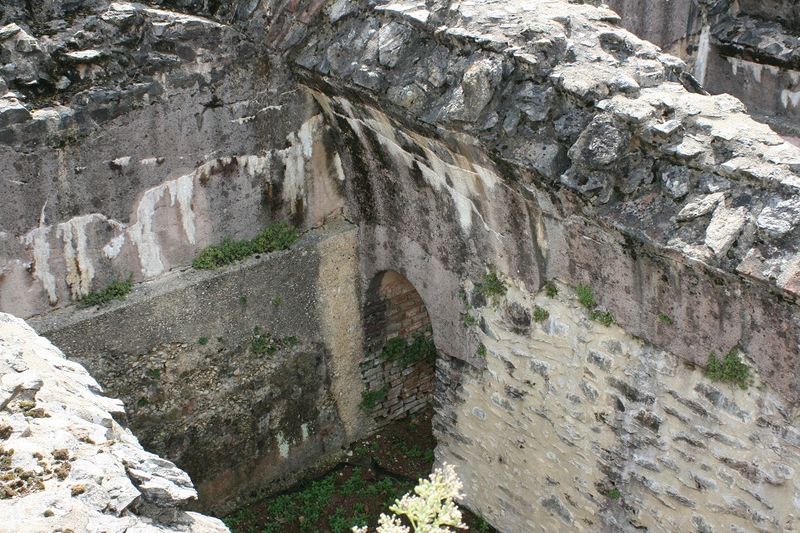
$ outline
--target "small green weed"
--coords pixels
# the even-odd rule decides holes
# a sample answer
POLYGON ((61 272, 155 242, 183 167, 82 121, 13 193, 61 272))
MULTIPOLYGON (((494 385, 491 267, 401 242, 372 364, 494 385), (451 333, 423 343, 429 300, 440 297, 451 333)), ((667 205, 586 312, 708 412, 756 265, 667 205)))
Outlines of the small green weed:
POLYGON ((593 310, 590 314, 590 319, 598 322, 607 327, 613 324, 614 320, 613 315, 609 312, 605 311, 593 310))
POLYGON ((486 346, 482 343, 478 345, 477 352, 476 352, 479 357, 484 358, 485 358, 487 354, 487 350, 486 346))
POLYGON ((613 488, 608 492, 607 496, 613 500, 619 500, 621 497, 621 493, 619 489, 615 488, 613 488))
POLYGON ((221 244, 209 246, 202 250, 192 262, 192 266, 196 269, 215 269, 244 259, 258 253, 265 253, 288 249, 298 238, 297 230, 284 221, 268 226, 252 240, 234 240, 229 237, 224 238, 221 244))
POLYGON ((276 307, 279 307, 282 303, 282 298, 278 297, 273 297, 271 300, 272 305, 276 307))
POLYGON ((463 316, 463 322, 465 326, 469 327, 474 326, 477 322, 476 318, 469 312, 466 312, 463 316))
POLYGON ((749 366, 740 358, 738 348, 734 347, 729 352, 720 362, 713 351, 709 357, 706 369, 706 374, 711 380, 730 383, 738 385, 742 389, 747 389, 752 382, 752 375, 749 366))
POLYGON ((154 380, 160 379, 161 375, 161 370, 157 369, 149 369, 147 372, 148 377, 149 377, 154 380))
POLYGON ((292 347, 299 344, 299 339, 294 336, 287 337, 282 339, 275 339, 271 334, 262 331, 259 326, 254 326, 250 347, 252 352, 257 355, 264 355, 262 354, 272 355, 282 348, 292 347))
POLYGON ((81 298, 78 303, 78 308, 86 308, 94 306, 102 306, 114 300, 124 300, 132 290, 133 282, 132 274, 125 280, 116 280, 102 290, 97 292, 91 292, 81 298))
POLYGON ((385 400, 390 386, 386 385, 380 389, 369 391, 365 391, 362 395, 362 400, 359 406, 366 411, 369 411, 375 408, 377 404, 378 404, 385 400))
POLYGON ((476 285, 477 291, 492 302, 496 306, 507 291, 507 286, 500 280, 495 272, 489 272, 484 274, 481 282, 476 285))
POLYGON ((477 516, 476 529, 479 533, 488 533, 491 528, 490 524, 481 516, 477 516))
POLYGON ((265 354, 272 355, 277 351, 278 345, 269 333, 262 333, 259 327, 255 326, 253 332, 253 336, 251 342, 251 351, 255 354, 260 355, 265 354))
POLYGON ((536 322, 542 322, 548 319, 550 315, 549 316, 549 311, 537 305, 534 307, 533 314, 533 320, 536 322))
POLYGON ((580 284, 576 287, 575 291, 579 301, 582 306, 591 311, 597 306, 593 293, 592 289, 586 285, 580 284))
POLYGON ((386 361, 398 361, 405 367, 410 366, 420 361, 424 361, 433 364, 436 358, 437 352, 435 345, 432 339, 425 335, 417 334, 409 344, 405 339, 398 337, 394 338, 388 341, 382 350, 381 355, 386 361))
POLYGON ((354 468, 350 477, 342 484, 341 489, 342 493, 346 495, 352 495, 357 494, 363 491, 365 487, 365 482, 362 476, 362 469, 359 467, 354 468))
POLYGON ((660 313, 657 318, 663 323, 667 325, 673 325, 674 321, 673 320, 670 316, 664 313, 660 313))
POLYGON ((204 346, 208 344, 209 340, 208 338, 203 336, 204 337, 199 337, 197 342, 199 345, 204 346))
POLYGON ((554 283, 550 281, 548 281, 545 285, 544 287, 546 296, 550 298, 554 298, 558 293, 558 289, 554 283))

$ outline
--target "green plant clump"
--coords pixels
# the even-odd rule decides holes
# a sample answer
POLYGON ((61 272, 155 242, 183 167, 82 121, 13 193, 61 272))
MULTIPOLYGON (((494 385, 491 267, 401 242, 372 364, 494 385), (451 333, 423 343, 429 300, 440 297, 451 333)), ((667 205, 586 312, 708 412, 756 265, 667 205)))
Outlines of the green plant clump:
POLYGON ((482 342, 478 347, 477 351, 477 355, 482 358, 485 358, 487 354, 487 349, 486 347, 482 342))
POLYGON ((598 322, 607 327, 613 324, 614 320, 613 315, 609 312, 605 311, 593 310, 590 315, 590 319, 598 322))
POLYGON ((203 346, 208 344, 209 340, 208 338, 203 336, 204 337, 200 337, 197 342, 198 342, 199 345, 203 346))
POLYGON ((101 291, 97 292, 91 292, 83 297, 78 303, 79 308, 87 308, 95 305, 100 306, 104 305, 114 300, 124 300, 132 290, 133 285, 132 274, 125 280, 117 280, 113 282, 101 291))
POLYGON ((612 499, 613 500, 619 500, 621 497, 621 493, 619 489, 615 488, 612 488, 608 493, 608 497, 612 499))
POLYGON ((484 274, 481 282, 476 285, 477 291, 492 302, 495 306, 499 302, 500 298, 506 294, 507 288, 505 284, 500 280, 495 272, 489 272, 484 274))
POLYGON ((575 291, 579 301, 582 306, 591 311, 594 310, 597 305, 596 301, 594 297, 592 289, 586 285, 580 284, 576 287, 575 291))
POLYGON ((667 325, 673 325, 674 321, 673 320, 670 316, 664 313, 660 313, 657 318, 663 323, 667 325))
POLYGON ((381 356, 388 361, 398 361, 404 366, 410 366, 420 361, 424 361, 433 364, 437 355, 437 351, 433 340, 427 336, 418 333, 410 343, 400 337, 393 338, 386 343, 381 352, 381 356))
POLYGON ((554 283, 550 281, 548 281, 545 285, 544 287, 546 296, 550 298, 554 298, 558 293, 558 289, 554 283))
POLYGON ((738 348, 734 347, 729 352, 721 361, 717 359, 716 355, 713 351, 709 357, 706 369, 706 374, 711 380, 730 383, 738 385, 742 389, 747 389, 752 381, 752 375, 749 367, 740 357, 738 348))
POLYGON ((288 249, 298 238, 297 229, 284 222, 280 222, 268 226, 252 240, 236 240, 226 237, 221 244, 209 246, 202 250, 198 256, 192 261, 192 266, 197 269, 215 269, 244 259, 258 253, 267 253, 275 251, 288 249))
POLYGON ((549 316, 549 311, 539 306, 535 306, 533 312, 533 320, 536 322, 541 322, 548 319, 550 315, 549 316))
POLYGON ((476 324, 477 322, 476 318, 469 312, 466 312, 463 316, 463 322, 465 326, 470 327, 476 324))
POLYGON ((386 385, 380 389, 369 391, 365 391, 362 396, 362 400, 360 404, 361 408, 367 411, 374 409, 376 405, 385 400, 390 386, 386 385))

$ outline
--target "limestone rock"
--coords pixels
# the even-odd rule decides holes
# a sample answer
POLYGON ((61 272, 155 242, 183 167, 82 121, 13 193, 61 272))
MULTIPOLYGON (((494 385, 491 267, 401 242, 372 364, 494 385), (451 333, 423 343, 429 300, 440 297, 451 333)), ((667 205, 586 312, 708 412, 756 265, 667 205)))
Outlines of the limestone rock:
POLYGON ((705 243, 718 256, 723 256, 730 248, 736 240, 742 231, 747 220, 747 209, 743 207, 732 209, 720 204, 715 210, 710 223, 706 231, 705 243))
POLYGON ((2 393, 0 405, 0 427, 11 429, 0 436, 0 454, 7 450, 10 463, 0 462, 0 494, 0 514, 5 520, 0 527, 5 531, 50 531, 71 529, 75 531, 171 531, 222 532, 228 530, 219 520, 183 511, 181 507, 197 496, 188 476, 173 464, 143 450, 134 435, 114 421, 107 408, 120 413, 119 402, 100 396, 100 387, 80 365, 65 360, 61 352, 19 319, 0 312, 0 380, 2 393))

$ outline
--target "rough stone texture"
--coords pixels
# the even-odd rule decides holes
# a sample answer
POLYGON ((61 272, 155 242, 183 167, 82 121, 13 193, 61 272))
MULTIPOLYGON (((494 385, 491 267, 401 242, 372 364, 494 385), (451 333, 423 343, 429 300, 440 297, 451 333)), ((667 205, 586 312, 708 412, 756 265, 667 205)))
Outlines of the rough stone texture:
MULTIPOLYGON (((87 310, 65 318, 54 313, 32 323, 86 366, 128 407, 132 428, 147 448, 182 465, 197 485, 202 508, 223 511, 237 504, 237 499, 266 486, 276 490, 295 482, 310 470, 337 458, 348 442, 363 435, 369 419, 361 412, 349 413, 339 409, 331 391, 348 387, 360 396, 363 386, 358 374, 331 376, 333 342, 320 323, 332 300, 318 295, 321 279, 320 255, 330 241, 345 237, 353 255, 353 230, 343 226, 307 235, 289 251, 274 253, 213 272, 195 272, 169 276, 138 287, 127 301, 101 310, 87 310), (331 382, 346 378, 347 384, 333 387, 331 382)), ((337 267, 343 270, 340 283, 326 278, 327 288, 344 289, 357 278, 339 259, 337 267)), ((356 295, 349 303, 339 292, 339 312, 359 317, 356 295)), ((348 339, 358 351, 358 336, 349 331, 348 339)))
MULTIPOLYGON (((224 391, 230 369, 211 349, 221 322, 241 347, 255 324, 237 308, 241 286, 264 296, 246 299, 258 321, 281 338, 295 336, 324 356, 293 381, 317 411, 329 414, 336 447, 358 437, 371 422, 359 414, 364 325, 358 319, 370 284, 378 272, 396 270, 412 283, 428 310, 440 360, 437 366, 437 427, 440 457, 453 457, 479 435, 444 438, 462 423, 463 390, 482 378, 487 362, 476 355, 480 338, 465 326, 459 291, 491 268, 533 293, 553 277, 571 286, 587 282, 623 329, 668 353, 662 359, 678 381, 701 382, 684 364, 705 365, 709 354, 740 346, 760 376, 760 388, 732 401, 749 414, 783 400, 791 410, 798 403, 800 258, 796 205, 800 151, 745 115, 742 103, 729 96, 708 97, 682 62, 618 27, 619 16, 598 4, 537 0, 462 2, 279 1, 264 3, 236 2, 209 9, 207 2, 163 1, 164 10, 128 4, 86 4, 87 12, 71 13, 52 38, 39 27, 67 9, 57 1, 34 10, 16 3, 6 16, 37 41, 41 54, 13 27, 3 31, 21 42, 19 77, 2 77, 13 93, 2 106, 2 253, 6 264, 0 284, 0 307, 27 316, 48 312, 36 326, 65 333, 61 342, 70 355, 81 358, 110 390, 121 379, 134 406, 141 391, 164 391, 146 371, 151 363, 173 383, 178 362, 208 355, 215 364, 195 369, 224 391), (286 285, 289 268, 279 275, 267 267, 253 286, 238 267, 211 274, 180 270, 200 247, 227 236, 253 236, 265 222, 284 217, 307 229, 341 215, 358 229, 320 243, 314 274, 294 259, 306 288, 290 294, 314 303, 282 315, 271 308, 271 278, 286 285), (99 313, 74 311, 70 301, 130 271, 140 284, 130 301, 99 313), (114 353, 149 361, 130 376, 115 368, 114 353), (173 282, 176 292, 138 299, 140 290, 173 282), (56 80, 51 93, 27 84, 36 75, 56 80), (674 319, 670 330, 657 318, 664 312, 674 319), (49 61, 63 50, 65 59, 57 69, 49 61), (167 63, 136 54, 165 53, 167 63), (114 348, 127 331, 135 342, 114 348), (200 335, 209 337, 209 348, 198 349, 200 335), (66 46, 74 33, 88 41, 66 46)), ((562 495, 531 488, 505 516, 481 503, 497 484, 476 476, 468 503, 486 511, 501 528, 518 526, 519 511, 534 505, 567 521, 586 516, 562 495)), ((739 502, 725 499, 720 512, 699 501, 692 487, 670 480, 643 511, 649 524, 684 519, 687 501, 704 510, 691 523, 701 530, 739 502)), ((230 467, 228 454, 201 466, 233 487, 242 476, 222 472, 269 472, 281 449, 269 424, 234 434, 263 437, 263 445, 247 440, 248 459, 230 467)), ((326 455, 325 435, 311 433, 309 443, 296 436, 275 468, 295 469, 326 455)), ((628 394, 638 403, 670 401, 661 390, 639 394, 626 375, 613 374, 591 384, 602 399, 628 394)), ((740 511, 780 521, 797 512, 780 488, 766 511, 743 495, 740 511)), ((629 463, 639 441, 618 444, 614 461, 597 447, 574 461, 629 463)), ((637 517, 635 507, 600 515, 608 529, 622 529, 637 517)), ((517 383, 494 391, 501 406, 536 395, 517 383)), ((556 393, 580 398, 582 381, 571 373, 556 393)), ((153 413, 174 413, 180 403, 156 394, 153 413)), ((479 473, 496 466, 485 453, 469 465, 479 473)), ((743 457, 730 455, 729 470, 750 472, 743 457)), ((690 426, 672 447, 698 441, 690 426)), ((285 367, 279 364, 262 369, 265 380, 285 367)), ((132 426, 147 419, 145 410, 133 411, 132 426)), ((487 415, 495 404, 487 397, 477 408, 487 415)), ((288 368, 299 359, 300 347, 285 358, 288 368)), ((223 407, 245 413, 238 399, 223 407)), ((658 420, 644 413, 644 424, 653 428, 658 420)), ((551 460, 535 452, 530 464, 551 460)), ((233 377, 232 386, 247 385, 245 377, 233 377)), ((791 418, 784 433, 796 432, 791 418)), ((511 331, 525 330, 523 319, 511 331)))
POLYGON ((455 464, 464 481, 470 503, 504 531, 769 531, 794 531, 800 524, 796 499, 800 461, 800 443, 792 409, 758 378, 748 390, 707 380, 700 369, 685 367, 678 358, 632 337, 615 325, 607 327, 590 320, 569 287, 559 285, 556 299, 513 289, 498 308, 485 307, 475 312, 481 325, 480 338, 487 348, 483 371, 458 372, 460 386, 437 390, 437 403, 443 410, 439 417, 453 422, 439 427, 437 459, 455 464), (535 304, 549 311, 549 318, 517 334, 505 312, 514 305, 531 311, 535 304))
POLYGON ((656 0, 609 0, 609 4, 621 17, 621 24, 641 37, 655 43, 688 62, 694 75, 707 90, 714 94, 729 93, 743 100, 753 113, 786 135, 797 136, 800 112, 800 8, 791 0, 749 0, 734 2, 727 0, 674 0, 667 2, 656 0))
POLYGON ((132 433, 113 418, 124 420, 125 412, 121 402, 101 395, 102 389, 82 366, 66 359, 60 351, 20 319, 7 314, 0 314, 0 514, 3 518, 1 531, 165 531, 221 532, 229 530, 218 520, 181 509, 198 496, 188 475, 172 463, 144 450, 132 433))

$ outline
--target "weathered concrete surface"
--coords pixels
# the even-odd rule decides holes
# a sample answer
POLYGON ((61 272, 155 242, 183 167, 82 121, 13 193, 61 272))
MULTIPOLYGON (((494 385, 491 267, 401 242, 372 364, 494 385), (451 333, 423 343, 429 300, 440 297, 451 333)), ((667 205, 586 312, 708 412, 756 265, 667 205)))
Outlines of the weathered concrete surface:
MULTIPOLYGON (((315 180, 318 189, 297 191, 292 184, 305 169, 327 172, 318 153, 313 161, 304 121, 314 118, 305 96, 290 81, 290 74, 255 42, 233 28, 208 19, 123 2, 84 4, 80 16, 70 11, 65 21, 58 10, 72 8, 54 1, 42 19, 0 42, 0 62, 15 66, 15 74, 2 71, 10 92, 0 99, 0 190, 4 201, 0 216, 0 309, 26 318, 70 303, 90 291, 101 289, 115 278, 149 279, 188 262, 202 247, 227 237, 249 237, 270 220, 292 217, 298 224, 305 220, 303 196, 323 194, 313 202, 317 209, 325 209, 325 180, 315 180), (22 59, 13 54, 24 54, 41 72, 33 78, 17 79, 22 59), (69 50, 97 50, 102 56, 86 62, 64 60, 69 50), (33 55, 18 43, 23 30, 38 52, 33 55), (55 88, 62 77, 70 82, 65 88, 55 88)), ((315 223, 335 209, 307 215, 315 223)))
POLYGON ((127 301, 102 310, 67 310, 32 321, 33 325, 84 365, 128 406, 132 428, 147 448, 181 464, 197 485, 203 509, 225 510, 250 493, 267 486, 275 490, 295 482, 309 470, 337 458, 348 443, 363 435, 368 421, 362 411, 348 407, 348 390, 360 400, 363 387, 357 369, 363 354, 359 344, 360 328, 338 329, 346 321, 360 318, 356 288, 355 231, 345 225, 306 235, 292 250, 245 261, 219 271, 177 273, 137 287, 127 301), (336 328, 324 325, 333 309, 342 318, 336 328), (340 370, 348 364, 344 349, 358 359, 350 363, 357 372, 340 370), (269 348, 259 349, 256 338, 269 339, 269 348), (334 260, 338 273, 323 264, 334 260))
POLYGON ((3 518, 0 528, 2 532, 89 531, 165 531, 221 532, 229 530, 218 520, 181 509, 198 496, 187 474, 171 463, 145 451, 131 432, 113 418, 124 420, 125 412, 121 402, 101 395, 102 389, 82 366, 66 359, 60 351, 21 320, 6 314, 0 314, 0 514, 3 518))

